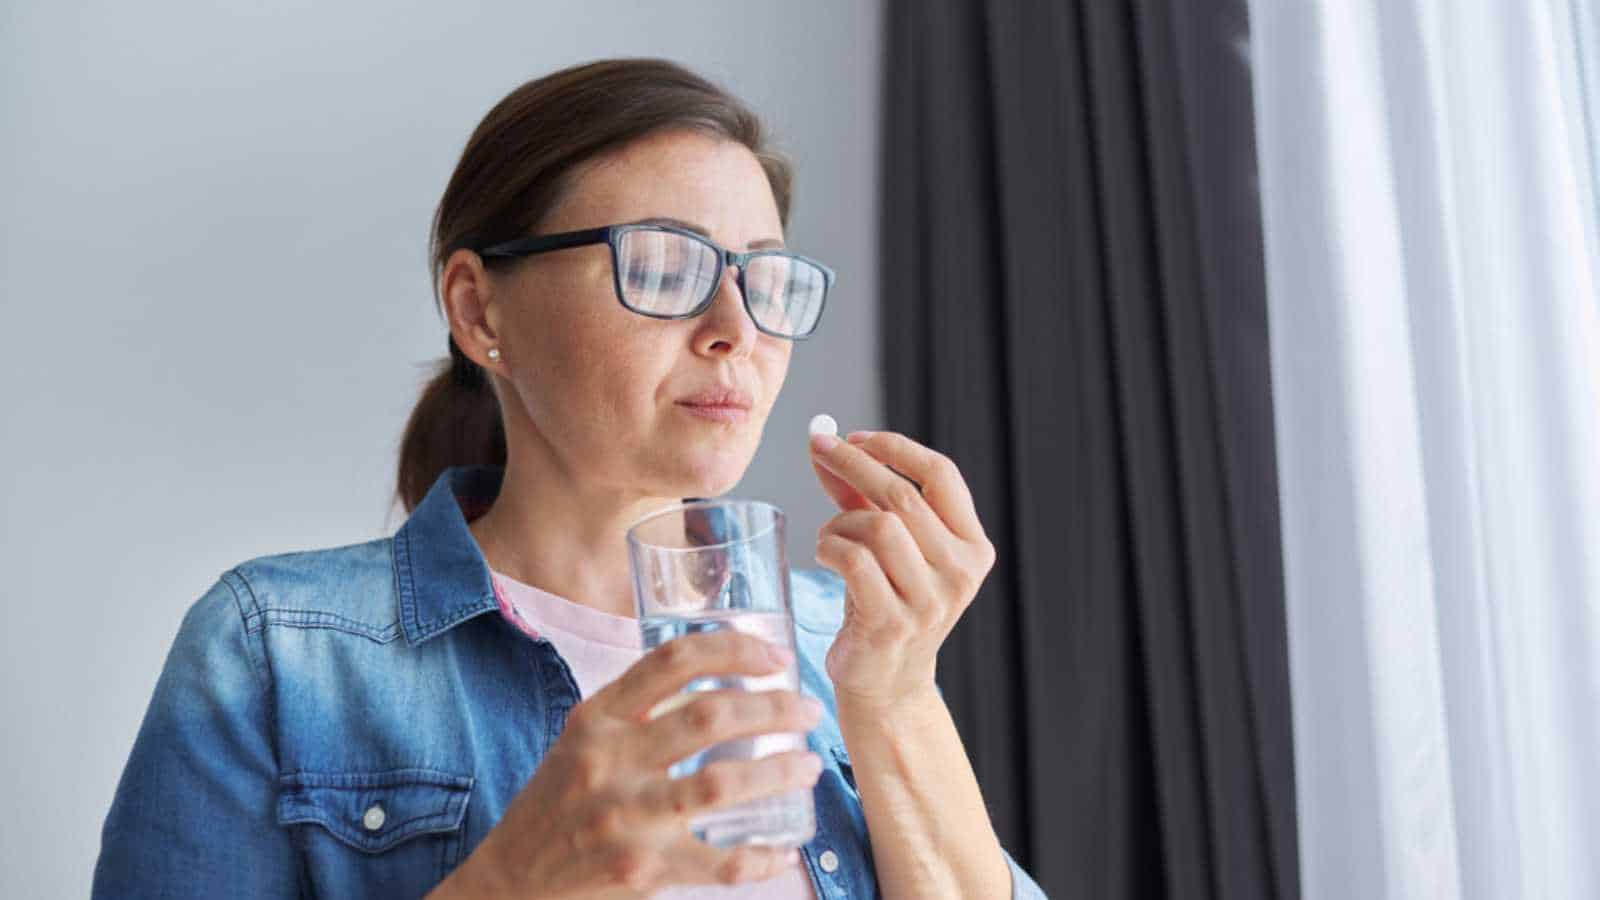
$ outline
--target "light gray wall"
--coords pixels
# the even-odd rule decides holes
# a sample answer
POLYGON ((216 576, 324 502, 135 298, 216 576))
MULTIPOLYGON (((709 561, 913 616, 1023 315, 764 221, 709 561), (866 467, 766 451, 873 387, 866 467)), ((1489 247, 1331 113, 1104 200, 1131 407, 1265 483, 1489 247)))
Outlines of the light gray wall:
POLYGON ((773 499, 791 512, 794 559, 810 565, 816 530, 831 511, 806 462, 804 429, 812 412, 831 411, 845 429, 880 425, 875 358, 875 216, 879 9, 875 2, 285 3, 37 3, 0 4, 0 286, 6 337, 0 466, 6 477, 0 561, 6 623, 0 634, 5 740, 0 749, 0 897, 85 896, 106 808, 182 613, 226 568, 255 555, 349 543, 391 533, 403 518, 390 504, 397 439, 428 362, 444 354, 446 333, 432 306, 425 260, 428 218, 468 133, 489 106, 519 82, 576 61, 615 55, 668 55, 729 86, 764 114, 799 167, 790 243, 833 263, 841 279, 820 336, 799 348, 758 459, 736 493, 773 499))

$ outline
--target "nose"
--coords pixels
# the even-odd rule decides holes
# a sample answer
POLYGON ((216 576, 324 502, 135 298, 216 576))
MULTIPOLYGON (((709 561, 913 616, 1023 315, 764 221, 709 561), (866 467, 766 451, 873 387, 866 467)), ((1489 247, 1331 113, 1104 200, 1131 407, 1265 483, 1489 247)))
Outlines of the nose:
POLYGON ((705 355, 748 356, 759 338, 759 332, 745 309, 738 283, 738 266, 728 265, 724 270, 722 279, 710 306, 702 316, 698 317, 698 325, 694 339, 696 350, 705 355))

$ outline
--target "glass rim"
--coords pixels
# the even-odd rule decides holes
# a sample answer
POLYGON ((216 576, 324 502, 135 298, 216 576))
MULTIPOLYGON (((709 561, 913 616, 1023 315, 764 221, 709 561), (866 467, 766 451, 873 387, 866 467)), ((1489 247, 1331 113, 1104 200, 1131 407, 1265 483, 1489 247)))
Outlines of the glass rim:
POLYGON ((634 522, 626 529, 625 536, 629 546, 660 553, 694 553, 728 547, 737 544, 748 543, 763 537, 776 530, 777 522, 786 518, 782 509, 770 502, 755 499, 735 498, 707 498, 693 501, 681 501, 647 514, 634 522), (694 509, 736 505, 745 506, 764 507, 773 514, 766 527, 753 534, 717 543, 690 547, 670 547, 646 542, 638 537, 637 530, 656 519, 669 514, 687 512, 694 509))

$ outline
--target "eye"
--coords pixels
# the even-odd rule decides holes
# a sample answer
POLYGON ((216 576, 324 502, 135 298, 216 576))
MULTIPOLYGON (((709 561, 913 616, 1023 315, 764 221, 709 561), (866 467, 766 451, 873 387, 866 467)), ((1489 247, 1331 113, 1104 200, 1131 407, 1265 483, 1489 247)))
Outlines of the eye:
POLYGON ((677 271, 663 272, 655 270, 633 269, 626 274, 630 284, 640 287, 650 286, 674 289, 682 285, 685 279, 682 273, 677 271))

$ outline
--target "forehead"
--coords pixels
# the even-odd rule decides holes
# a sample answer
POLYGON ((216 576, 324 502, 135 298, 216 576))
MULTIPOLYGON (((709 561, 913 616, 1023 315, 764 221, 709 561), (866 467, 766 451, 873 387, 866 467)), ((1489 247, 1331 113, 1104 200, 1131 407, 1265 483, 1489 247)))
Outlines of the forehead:
POLYGON ((656 217, 668 217, 701 224, 710 230, 712 238, 729 246, 742 246, 749 240, 782 237, 781 224, 769 182, 755 154, 737 142, 687 130, 676 130, 649 135, 578 167, 567 196, 554 216, 564 228, 584 228, 656 217))

